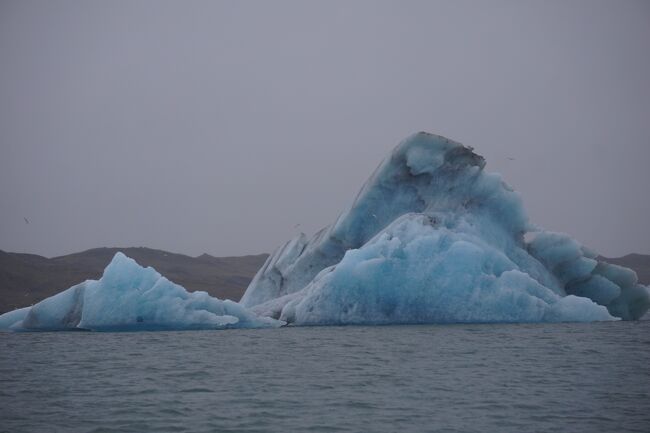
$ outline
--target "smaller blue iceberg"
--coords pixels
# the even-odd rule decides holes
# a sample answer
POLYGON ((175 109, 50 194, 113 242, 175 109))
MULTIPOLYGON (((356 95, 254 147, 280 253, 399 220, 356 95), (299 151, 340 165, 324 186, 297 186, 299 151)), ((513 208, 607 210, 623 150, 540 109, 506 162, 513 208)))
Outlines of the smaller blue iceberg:
POLYGON ((259 317, 238 303, 228 300, 220 300, 200 291, 190 293, 180 286, 168 280, 151 267, 143 268, 132 259, 118 252, 107 267, 99 280, 88 280, 29 307, 9 312, 0 316, 0 330, 27 331, 65 331, 79 330, 102 331, 181 330, 280 327, 284 322, 264 317, 259 317))

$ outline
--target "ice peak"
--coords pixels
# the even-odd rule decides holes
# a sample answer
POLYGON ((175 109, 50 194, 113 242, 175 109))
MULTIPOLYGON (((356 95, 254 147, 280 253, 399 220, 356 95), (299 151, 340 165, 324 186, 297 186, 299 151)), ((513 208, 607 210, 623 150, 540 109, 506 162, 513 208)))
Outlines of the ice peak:
POLYGON ((281 326, 281 322, 266 318, 260 318, 237 303, 213 298, 204 292, 189 292, 163 277, 152 267, 143 267, 121 252, 117 252, 99 280, 88 280, 40 302, 34 306, 0 316, 0 329, 29 330, 68 330, 72 329, 133 331, 139 330, 188 329, 219 329, 233 327, 266 327, 281 326))
POLYGON ((627 275, 633 271, 619 269, 596 260, 594 254, 569 237, 544 231, 529 223, 520 195, 497 175, 484 172, 485 160, 470 148, 445 137, 420 131, 403 140, 379 166, 364 185, 349 208, 332 224, 310 238, 298 237, 276 250, 251 282, 241 302, 261 313, 299 323, 362 323, 500 321, 587 320, 611 318, 609 314, 626 319, 638 319, 650 306, 649 291, 627 275), (538 232, 532 237, 523 236, 533 229, 538 232))

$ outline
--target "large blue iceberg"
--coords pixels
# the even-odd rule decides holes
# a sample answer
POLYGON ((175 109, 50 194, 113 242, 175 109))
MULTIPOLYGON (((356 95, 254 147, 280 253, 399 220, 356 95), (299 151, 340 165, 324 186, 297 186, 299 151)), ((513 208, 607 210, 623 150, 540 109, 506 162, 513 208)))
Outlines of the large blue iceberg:
POLYGON ((236 302, 216 299, 203 292, 188 293, 184 288, 171 282, 150 267, 144 268, 121 253, 117 253, 99 280, 88 280, 29 307, 10 312, 0 316, 0 329, 22 331, 88 330, 99 331, 177 330, 200 329, 252 328, 281 326, 283 323, 273 319, 257 316, 236 302))
POLYGON ((25 330, 113 330, 218 329, 238 327, 273 327, 287 324, 302 325, 490 322, 538 322, 632 320, 642 317, 650 306, 650 289, 639 284, 633 270, 596 260, 598 255, 565 234, 546 231, 529 222, 520 196, 497 175, 484 172, 485 161, 470 148, 439 136, 420 132, 403 141, 379 167, 363 187, 350 207, 332 224, 308 239, 303 233, 282 246, 271 255, 250 284, 240 303, 218 300, 203 292, 190 293, 149 268, 143 268, 119 252, 98 281, 85 281, 31 307, 0 315, 0 329, 25 330))
POLYGON ((520 196, 497 175, 484 172, 485 161, 470 148, 440 136, 420 132, 403 141, 379 167, 363 187, 350 207, 335 222, 309 239, 302 234, 279 248, 259 271, 240 302, 260 315, 296 324, 350 324, 589 321, 640 318, 650 306, 650 294, 647 287, 639 285, 635 273, 628 269, 598 261, 597 255, 566 235, 543 230, 529 222, 520 196))

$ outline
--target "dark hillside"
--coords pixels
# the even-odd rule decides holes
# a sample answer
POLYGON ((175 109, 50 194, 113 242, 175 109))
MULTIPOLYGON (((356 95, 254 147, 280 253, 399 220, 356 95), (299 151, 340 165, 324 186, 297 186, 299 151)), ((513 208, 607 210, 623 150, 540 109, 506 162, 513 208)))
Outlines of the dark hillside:
POLYGON ((598 258, 609 263, 618 265, 630 268, 636 271, 640 283, 644 285, 650 285, 650 255, 646 255, 633 253, 619 258, 612 258, 600 257, 598 258))

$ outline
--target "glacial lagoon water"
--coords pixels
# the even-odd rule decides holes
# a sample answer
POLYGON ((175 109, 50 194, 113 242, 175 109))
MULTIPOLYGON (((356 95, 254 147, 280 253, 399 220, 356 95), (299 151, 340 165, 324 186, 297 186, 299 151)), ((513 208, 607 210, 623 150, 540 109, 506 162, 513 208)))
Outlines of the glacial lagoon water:
POLYGON ((650 432, 650 321, 576 324, 440 325, 357 327, 290 327, 278 329, 124 333, 0 333, 0 431, 5 432, 500 432, 650 432))

